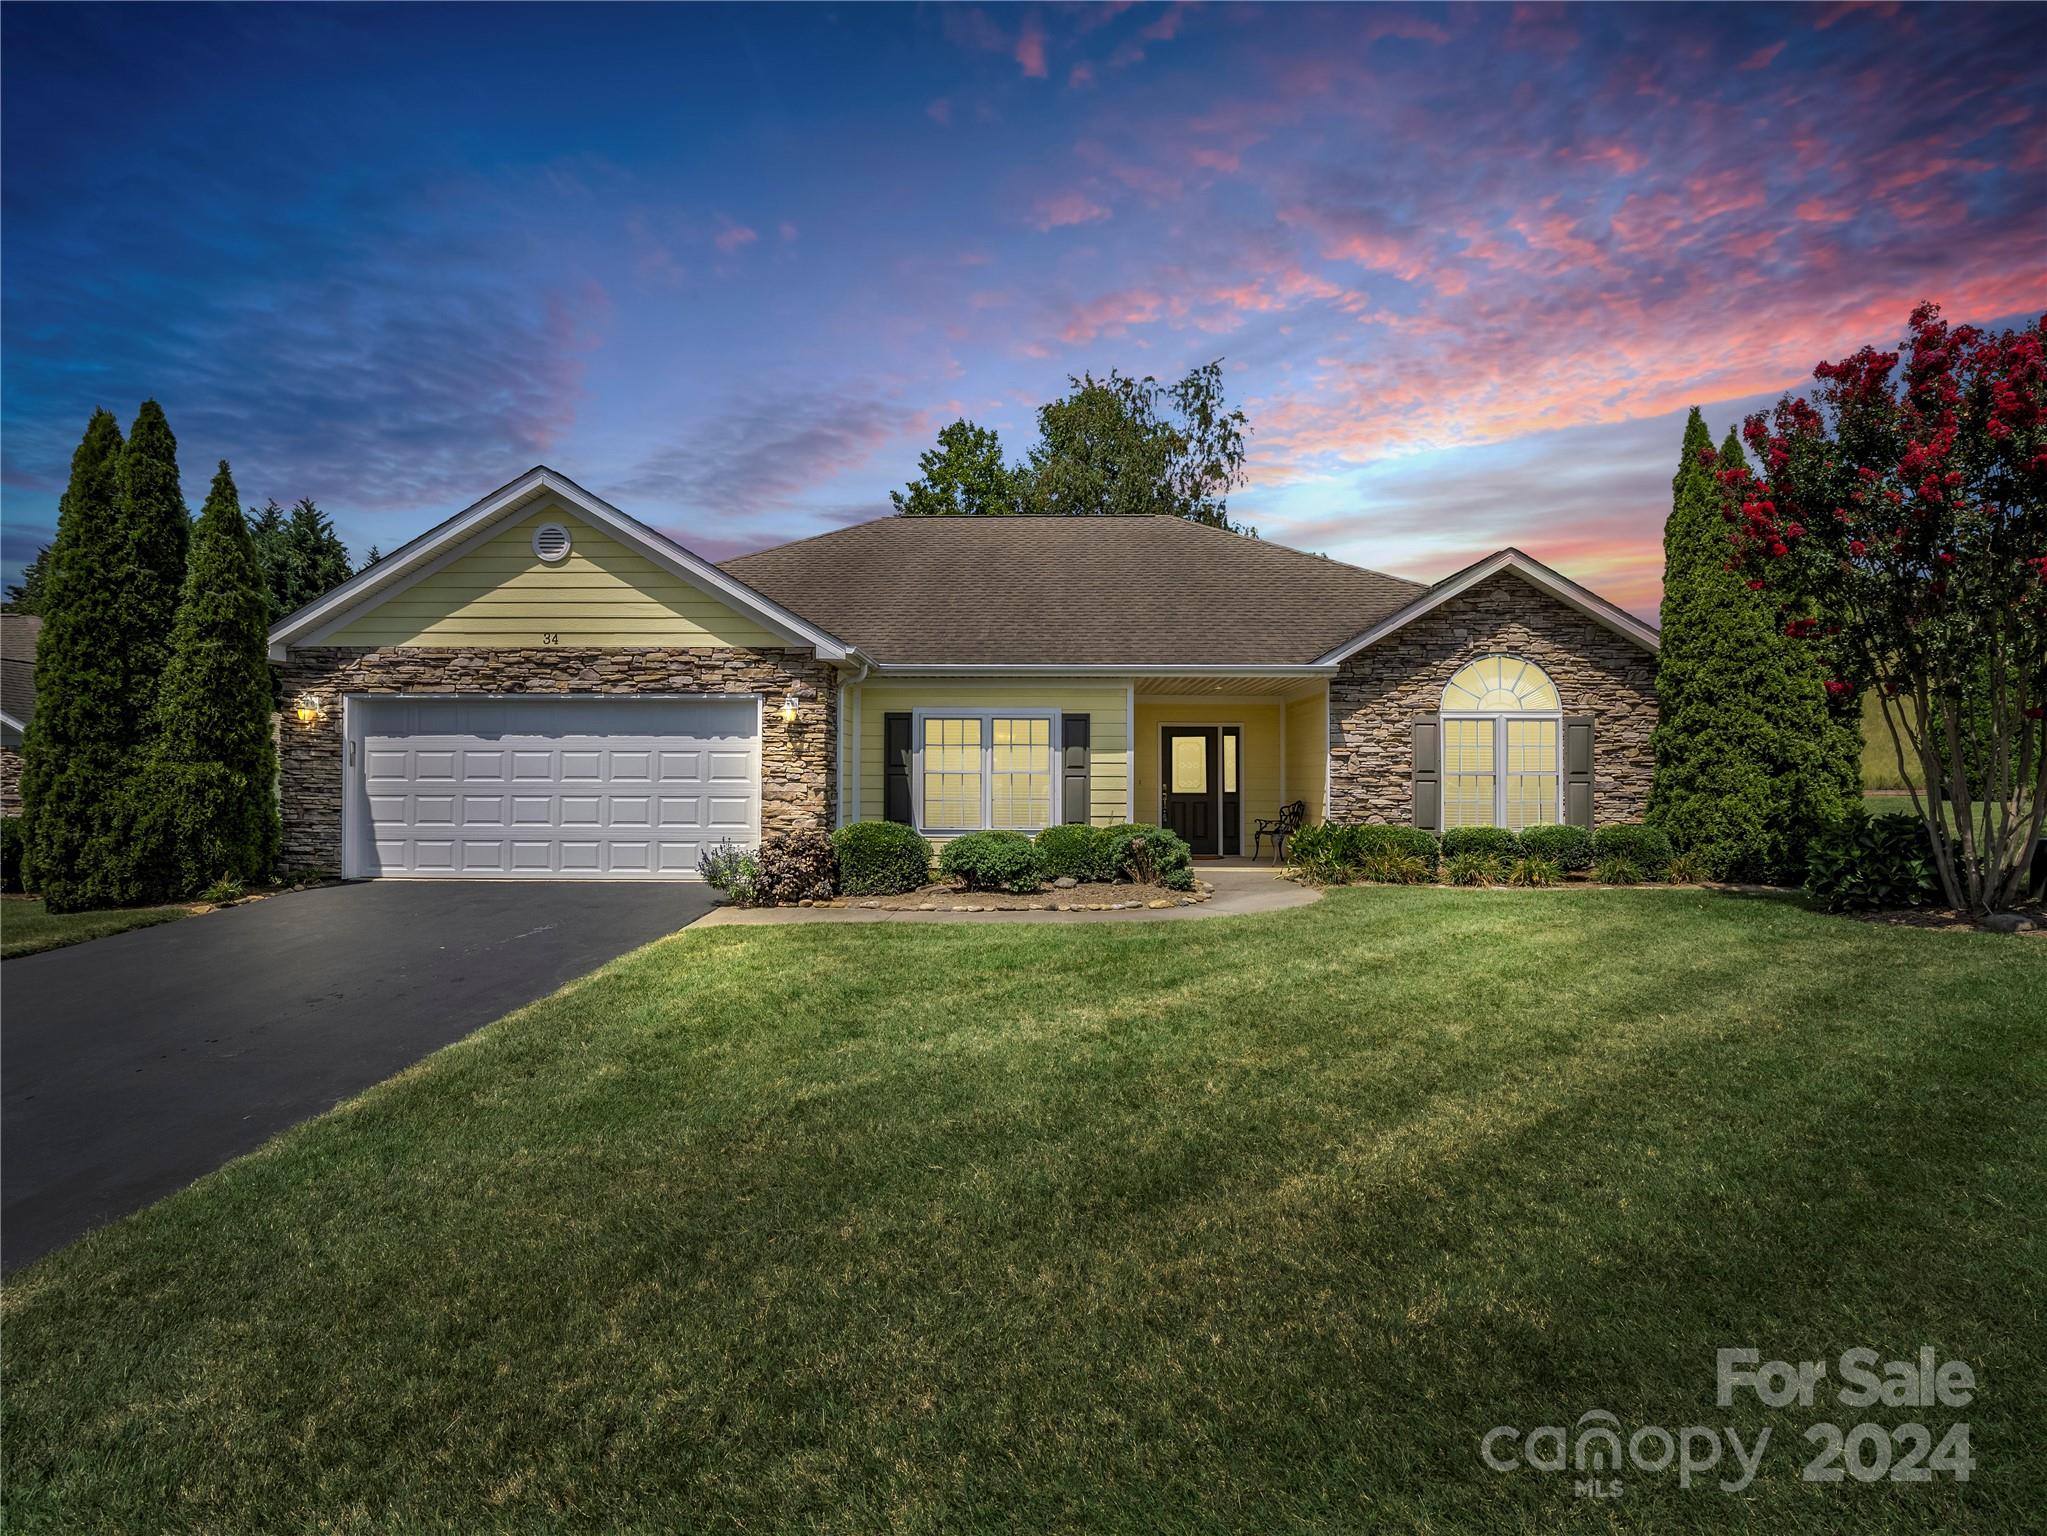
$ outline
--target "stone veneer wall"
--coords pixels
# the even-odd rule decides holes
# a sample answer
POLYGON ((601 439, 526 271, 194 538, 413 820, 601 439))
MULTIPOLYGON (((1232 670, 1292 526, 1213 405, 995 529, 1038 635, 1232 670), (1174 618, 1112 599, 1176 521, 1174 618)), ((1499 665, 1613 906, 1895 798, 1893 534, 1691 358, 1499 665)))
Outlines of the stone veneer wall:
POLYGON ((805 650, 637 648, 551 648, 295 647, 280 668, 284 706, 280 737, 283 869, 340 871, 343 743, 341 698, 353 694, 752 693, 762 695, 762 832, 804 829, 831 830, 835 789, 835 670, 805 650), (304 725, 291 713, 294 698, 306 691, 319 693, 327 711, 323 719, 304 725), (785 726, 779 705, 793 687, 799 700, 797 721, 785 726))
POLYGON ((17 815, 21 810, 19 787, 24 758, 20 750, 14 747, 0 747, 0 815, 17 815))
POLYGON ((1412 724, 1439 710, 1443 687, 1459 668, 1489 653, 1521 655, 1543 667, 1557 685, 1564 714, 1594 716, 1594 824, 1640 819, 1645 808, 1652 770, 1650 734, 1657 719, 1654 654, 1598 625, 1512 572, 1499 572, 1348 660, 1331 684, 1331 820, 1413 823, 1412 724))

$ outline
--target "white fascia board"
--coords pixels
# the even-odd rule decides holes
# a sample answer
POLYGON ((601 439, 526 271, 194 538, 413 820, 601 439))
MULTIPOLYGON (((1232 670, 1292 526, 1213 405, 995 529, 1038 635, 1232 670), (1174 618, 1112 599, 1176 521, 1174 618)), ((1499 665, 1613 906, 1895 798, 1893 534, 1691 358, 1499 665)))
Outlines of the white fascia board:
POLYGON ((1659 648, 1660 638, 1657 630, 1517 549, 1509 548, 1488 556, 1428 589, 1415 600, 1318 660, 1322 666, 1332 668, 1497 573, 1512 571, 1598 624, 1654 653, 1659 648))
POLYGON ((928 663, 893 666, 878 661, 874 665, 875 674, 893 677, 941 676, 1095 676, 1110 677, 1222 675, 1244 677, 1325 676, 1335 671, 1334 665, 1322 662, 1288 665, 1242 664, 1024 664, 928 663))
POLYGON ((543 494, 551 494, 595 524, 603 526, 668 572, 742 611, 795 644, 812 648, 821 660, 837 662, 853 657, 854 650, 650 527, 632 518, 547 466, 538 466, 403 546, 367 570, 281 621, 269 634, 271 658, 282 660, 285 648, 315 632, 331 630, 340 615, 353 616, 424 576, 436 560, 543 494))

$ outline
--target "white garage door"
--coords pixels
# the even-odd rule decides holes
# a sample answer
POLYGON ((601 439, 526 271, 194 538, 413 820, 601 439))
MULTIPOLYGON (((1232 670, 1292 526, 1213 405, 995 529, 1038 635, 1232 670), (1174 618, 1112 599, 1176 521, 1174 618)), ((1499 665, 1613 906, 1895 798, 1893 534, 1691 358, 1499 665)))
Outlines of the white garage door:
POLYGON ((759 837, 758 701, 754 699, 570 697, 437 699, 382 697, 349 699, 350 874, 391 877, 669 879, 694 875, 703 848, 726 839, 748 845, 759 837))

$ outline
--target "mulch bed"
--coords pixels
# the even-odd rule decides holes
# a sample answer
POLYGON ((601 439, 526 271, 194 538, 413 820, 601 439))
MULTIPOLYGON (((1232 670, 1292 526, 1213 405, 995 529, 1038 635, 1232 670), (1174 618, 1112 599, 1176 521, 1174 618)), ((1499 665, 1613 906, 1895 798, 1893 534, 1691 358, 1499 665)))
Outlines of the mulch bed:
POLYGON ((1048 887, 1030 896, 998 892, 968 892, 949 885, 933 885, 906 895, 838 898, 827 901, 797 903, 801 906, 921 911, 1018 911, 1023 910, 1104 911, 1191 905, 1211 899, 1213 886, 1198 880, 1194 890, 1182 892, 1154 884, 1116 883, 1085 883, 1066 888, 1048 887))
MULTIPOLYGON (((1880 925, 1949 931, 1969 930, 1988 931, 1971 916, 1956 909, 1926 907, 1858 912, 1846 914, 1862 921, 1880 925)), ((2020 905, 2008 910, 2026 923, 2017 932, 2035 937, 2047 936, 2047 909, 2036 905, 2020 905)))

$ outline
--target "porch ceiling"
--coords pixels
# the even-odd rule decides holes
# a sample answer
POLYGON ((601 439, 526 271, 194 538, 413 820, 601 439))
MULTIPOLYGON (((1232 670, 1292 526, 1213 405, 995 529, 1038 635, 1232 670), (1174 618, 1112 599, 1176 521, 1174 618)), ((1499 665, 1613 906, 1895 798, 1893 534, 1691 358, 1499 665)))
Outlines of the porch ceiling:
POLYGON ((1142 676, 1133 680, 1137 697, 1165 696, 1189 698, 1255 697, 1279 700, 1320 697, 1327 685, 1324 678, 1291 676, 1174 675, 1170 676, 1142 676))

